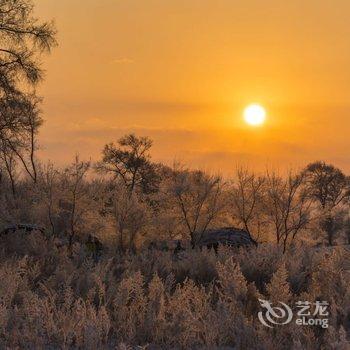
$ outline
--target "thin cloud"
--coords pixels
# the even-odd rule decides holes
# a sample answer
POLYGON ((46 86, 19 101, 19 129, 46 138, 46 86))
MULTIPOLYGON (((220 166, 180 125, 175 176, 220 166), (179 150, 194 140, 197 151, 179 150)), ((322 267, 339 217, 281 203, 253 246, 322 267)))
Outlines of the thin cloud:
POLYGON ((122 58, 117 58, 112 61, 113 64, 129 64, 134 63, 134 60, 130 58, 124 57, 122 58))

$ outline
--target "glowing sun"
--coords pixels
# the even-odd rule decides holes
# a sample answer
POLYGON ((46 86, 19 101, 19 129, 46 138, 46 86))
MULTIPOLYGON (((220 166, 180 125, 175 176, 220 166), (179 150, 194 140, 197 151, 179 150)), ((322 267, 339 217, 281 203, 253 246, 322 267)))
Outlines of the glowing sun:
POLYGON ((250 125, 254 126, 258 126, 262 125, 265 121, 266 117, 266 113, 265 108, 258 104, 250 104, 252 105, 248 105, 244 110, 244 114, 243 112, 245 122, 250 125))

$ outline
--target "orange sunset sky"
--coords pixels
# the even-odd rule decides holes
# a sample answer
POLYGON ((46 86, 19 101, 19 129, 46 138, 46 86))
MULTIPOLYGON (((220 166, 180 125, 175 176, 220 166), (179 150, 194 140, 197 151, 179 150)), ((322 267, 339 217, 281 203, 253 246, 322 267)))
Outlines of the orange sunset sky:
POLYGON ((38 90, 45 98, 43 107, 45 122, 40 135, 41 157, 62 164, 72 160, 76 152, 85 158, 97 160, 104 144, 116 140, 125 133, 134 132, 139 135, 149 136, 154 140, 153 159, 171 163, 175 158, 192 166, 229 173, 240 163, 259 170, 269 166, 282 168, 303 166, 310 161, 323 159, 350 171, 350 156, 348 151, 350 144, 350 2, 346 0, 295 0, 291 1, 267 0, 36 0, 36 15, 42 19, 54 19, 58 30, 58 46, 49 57, 43 57, 47 77, 38 90), (253 127, 244 123, 242 112, 245 106, 254 102, 262 104, 267 110, 266 123, 260 127, 253 127))

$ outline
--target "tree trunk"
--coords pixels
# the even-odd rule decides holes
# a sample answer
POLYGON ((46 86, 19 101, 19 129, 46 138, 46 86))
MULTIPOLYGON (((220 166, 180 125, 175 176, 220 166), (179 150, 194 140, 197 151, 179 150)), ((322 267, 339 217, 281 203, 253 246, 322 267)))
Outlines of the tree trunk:
POLYGON ((285 237, 283 241, 283 254, 286 252, 287 246, 288 235, 285 235, 285 237))
POLYGON ((123 229, 119 230, 119 250, 122 252, 124 252, 124 244, 123 233, 123 229))
POLYGON ((333 233, 332 231, 328 231, 327 233, 328 243, 329 246, 333 246, 333 233))
POLYGON ((328 216, 325 220, 324 224, 324 228, 327 236, 328 244, 329 246, 333 246, 334 230, 334 219, 330 216, 328 216))

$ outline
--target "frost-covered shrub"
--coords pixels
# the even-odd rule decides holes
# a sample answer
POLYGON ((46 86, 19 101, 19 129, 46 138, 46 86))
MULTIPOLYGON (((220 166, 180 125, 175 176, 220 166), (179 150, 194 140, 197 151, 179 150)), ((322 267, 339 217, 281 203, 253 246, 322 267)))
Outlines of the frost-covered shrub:
POLYGON ((176 254, 154 250, 146 250, 137 254, 129 253, 104 256, 97 262, 84 255, 71 255, 69 251, 42 239, 39 235, 18 235, 16 242, 4 239, 0 257, 0 348, 104 349, 145 347, 166 349, 179 348, 292 349, 346 349, 348 345, 350 308, 349 251, 345 248, 326 248, 300 247, 283 254, 269 245, 263 246, 246 251, 221 248, 217 252, 204 250, 189 250, 176 254), (291 304, 298 300, 327 300, 330 304, 329 328, 311 327, 300 327, 292 323, 271 330, 260 323, 257 316, 260 309, 259 299, 284 302, 291 304), (19 249, 16 255, 14 248, 19 249))

